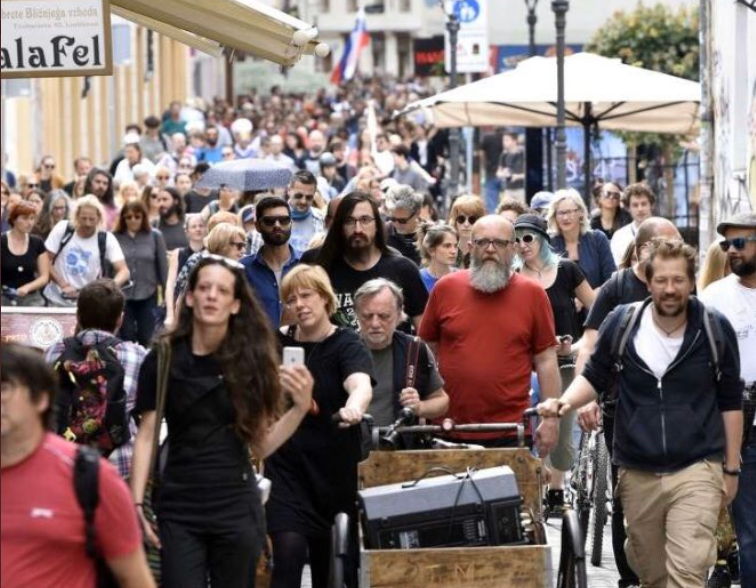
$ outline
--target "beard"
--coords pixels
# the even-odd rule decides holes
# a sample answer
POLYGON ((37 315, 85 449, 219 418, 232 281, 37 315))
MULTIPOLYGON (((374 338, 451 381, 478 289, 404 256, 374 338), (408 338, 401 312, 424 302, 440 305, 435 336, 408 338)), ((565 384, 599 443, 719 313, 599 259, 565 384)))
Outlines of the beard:
POLYGON ((672 318, 680 316, 686 309, 686 303, 677 296, 672 296, 670 297, 662 297, 659 303, 654 302, 655 310, 659 316, 672 318), (662 303, 668 301, 678 301, 677 306, 671 310, 666 310, 662 307, 662 303))
POLYGON ((730 266, 733 273, 740 277, 748 277, 756 274, 756 257, 749 260, 734 258, 730 258, 730 266))
POLYGON ((347 259, 359 260, 363 259, 369 255, 372 249, 373 244, 367 236, 363 235, 353 235, 347 238, 346 248, 344 254, 347 259))
POLYGON ((473 288, 478 291, 489 294, 497 292, 506 288, 511 278, 511 266, 496 260, 487 260, 483 261, 472 255, 470 267, 470 283, 473 288))
POLYGON ((290 239, 291 235, 291 231, 265 232, 260 232, 263 241, 266 245, 278 247, 283 245, 287 243, 290 239))
POLYGON ((179 214, 179 206, 175 205, 164 211, 166 212, 160 211, 160 216, 162 220, 166 220, 174 216, 179 214))

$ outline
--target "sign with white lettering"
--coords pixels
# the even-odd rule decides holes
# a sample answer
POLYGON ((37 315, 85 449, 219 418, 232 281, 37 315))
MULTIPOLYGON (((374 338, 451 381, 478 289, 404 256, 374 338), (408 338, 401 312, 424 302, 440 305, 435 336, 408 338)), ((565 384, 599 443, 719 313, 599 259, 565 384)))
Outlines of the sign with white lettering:
POLYGON ((112 53, 109 0, 0 0, 2 15, 0 67, 2 79, 106 75, 112 74, 112 53))

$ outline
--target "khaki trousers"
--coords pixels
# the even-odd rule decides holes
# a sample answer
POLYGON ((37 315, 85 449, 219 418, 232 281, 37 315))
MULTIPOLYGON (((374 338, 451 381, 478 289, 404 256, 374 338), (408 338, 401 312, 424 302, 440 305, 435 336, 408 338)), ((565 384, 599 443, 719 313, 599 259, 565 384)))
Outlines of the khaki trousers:
POLYGON ((716 541, 715 532, 724 494, 722 464, 710 461, 701 461, 675 473, 657 474, 621 468, 616 492, 624 507, 628 537, 625 548, 628 561, 641 580, 642 588, 700 588, 704 586, 708 568, 715 564, 716 556, 716 541))

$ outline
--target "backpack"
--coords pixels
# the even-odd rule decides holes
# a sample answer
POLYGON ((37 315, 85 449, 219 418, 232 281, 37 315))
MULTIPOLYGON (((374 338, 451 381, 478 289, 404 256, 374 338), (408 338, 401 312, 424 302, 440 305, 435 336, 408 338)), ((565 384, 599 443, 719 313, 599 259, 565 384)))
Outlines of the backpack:
MULTIPOLYGON (((97 238, 101 269, 100 271, 101 277, 112 277, 112 270, 107 259, 107 233, 102 231, 97 231, 97 238)), ((75 234, 75 229, 71 223, 68 223, 59 245, 58 250, 54 255, 50 265, 54 265, 56 261, 66 246, 71 240, 75 234)))
MULTIPOLYGON (((626 305, 624 309, 618 326, 613 333, 610 350, 614 365, 615 377, 623 368, 622 360, 630 337, 637 322, 640 318, 645 301, 626 305)), ((724 341, 719 322, 714 318, 709 309, 704 306, 703 324, 711 355, 711 364, 715 371, 715 381, 719 382, 721 378, 720 360, 724 353, 724 341)), ((616 381, 614 387, 616 391, 616 381)))
POLYGON ((64 350, 55 366, 59 379, 61 391, 58 407, 58 433, 79 444, 95 446, 103 456, 109 455, 112 451, 128 442, 130 438, 129 421, 126 404, 127 395, 124 388, 125 370, 118 360, 114 346, 121 342, 113 336, 90 346, 84 345, 76 336, 64 340, 64 350))
POLYGON ((86 552, 88 557, 95 561, 96 571, 96 588, 117 588, 119 584, 102 557, 98 552, 96 544, 96 535, 94 521, 97 507, 99 503, 99 478, 100 456, 96 450, 87 446, 82 446, 78 449, 74 465, 74 488, 77 501, 83 512, 85 524, 86 552))

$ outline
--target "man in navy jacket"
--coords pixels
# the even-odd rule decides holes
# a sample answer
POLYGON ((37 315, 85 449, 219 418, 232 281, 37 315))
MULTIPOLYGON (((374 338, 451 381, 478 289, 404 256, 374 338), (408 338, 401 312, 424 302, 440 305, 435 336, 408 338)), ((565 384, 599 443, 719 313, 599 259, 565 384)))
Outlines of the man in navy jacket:
POLYGON ((628 529, 627 557, 645 588, 700 587, 716 557, 715 531, 721 505, 731 502, 737 493, 742 432, 742 387, 736 334, 726 318, 691 296, 695 282, 695 249, 679 241, 653 240, 646 276, 652 299, 636 306, 637 320, 628 323, 629 335, 625 349, 618 358, 617 333, 627 315, 628 305, 621 305, 607 317, 600 330, 596 348, 585 369, 559 400, 550 399, 538 407, 543 417, 562 415, 596 398, 596 390, 615 390, 617 398, 613 459, 620 470, 616 491, 624 506, 628 529), (720 342, 711 346, 704 313, 709 312, 712 337, 720 342))

